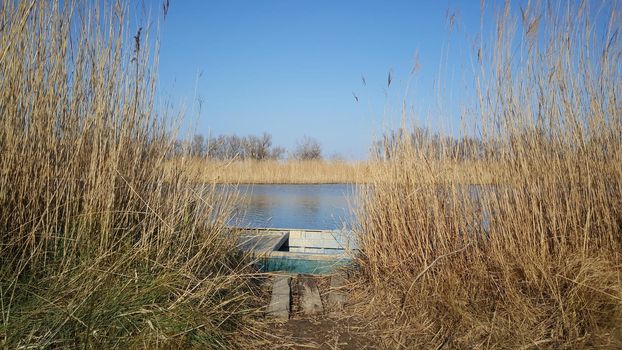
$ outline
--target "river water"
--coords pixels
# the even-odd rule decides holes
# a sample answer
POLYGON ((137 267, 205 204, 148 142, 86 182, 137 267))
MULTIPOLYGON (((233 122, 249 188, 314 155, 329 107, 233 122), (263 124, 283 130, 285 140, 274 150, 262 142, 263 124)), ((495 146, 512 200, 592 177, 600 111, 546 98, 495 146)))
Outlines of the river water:
POLYGON ((280 185, 269 185, 257 184, 255 185, 240 185, 227 187, 239 191, 240 199, 231 225, 245 227, 297 228, 304 229, 335 229, 350 228, 354 218, 352 211, 356 186, 349 184, 280 185))

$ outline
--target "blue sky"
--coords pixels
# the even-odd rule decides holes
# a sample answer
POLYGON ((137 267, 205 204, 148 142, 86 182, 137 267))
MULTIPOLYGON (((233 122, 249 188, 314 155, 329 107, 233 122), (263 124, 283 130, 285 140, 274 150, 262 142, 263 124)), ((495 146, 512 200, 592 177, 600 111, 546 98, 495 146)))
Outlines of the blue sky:
POLYGON ((461 101, 469 89, 472 51, 480 23, 480 1, 331 1, 321 0, 209 1, 171 0, 168 16, 162 26, 160 61, 160 95, 175 101, 182 101, 196 131, 205 135, 232 134, 244 135, 268 132, 272 134, 274 143, 291 149, 297 140, 305 135, 316 138, 323 146, 325 155, 339 154, 352 159, 365 158, 373 137, 386 129, 399 126, 402 102, 407 91, 407 83, 417 55, 420 69, 411 81, 407 100, 420 122, 453 130, 460 128, 457 113, 461 101), (447 19, 448 14, 456 14, 457 24, 450 32, 447 19), (439 113, 436 107, 439 93, 446 113, 439 113), (391 87, 386 88, 389 71, 394 78, 391 87), (196 109, 200 98, 202 108, 199 116, 196 109), (444 82, 440 89, 436 81, 444 82))

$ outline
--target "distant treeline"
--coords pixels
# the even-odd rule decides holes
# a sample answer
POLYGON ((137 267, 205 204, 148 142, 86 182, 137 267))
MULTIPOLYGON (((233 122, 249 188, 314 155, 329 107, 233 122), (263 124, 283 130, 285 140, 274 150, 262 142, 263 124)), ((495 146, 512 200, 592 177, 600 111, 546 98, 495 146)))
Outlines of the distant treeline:
POLYGON ((433 132, 426 128, 417 127, 412 130, 408 130, 400 129, 387 132, 378 140, 373 143, 372 148, 372 157, 378 160, 388 160, 398 153, 398 148, 408 145, 414 150, 418 150, 423 152, 432 159, 445 159, 450 158, 460 160, 473 160, 482 159, 486 152, 486 148, 482 140, 472 137, 464 137, 458 138, 451 136, 444 136, 437 132, 433 132))
POLYGON ((390 160, 395 154, 399 154, 399 148, 407 145, 413 150, 422 152, 429 160, 450 159, 462 161, 487 159, 491 160, 498 159, 504 154, 516 154, 535 147, 544 148, 547 152, 557 154, 559 150, 572 145, 562 145, 545 130, 538 129, 520 134, 513 135, 505 140, 489 138, 485 141, 478 137, 466 136, 458 137, 443 135, 437 132, 433 132, 426 128, 417 127, 412 130, 397 129, 386 133, 378 140, 373 143, 371 155, 375 160, 390 160), (539 144, 532 144, 533 135, 538 135, 539 144))
POLYGON ((195 135, 190 142, 184 142, 180 141, 176 143, 174 153, 177 155, 188 153, 195 157, 222 160, 278 160, 287 158, 299 160, 318 160, 322 159, 322 148, 320 143, 316 139, 306 136, 296 142, 295 148, 289 152, 285 147, 273 145, 271 134, 265 132, 259 136, 253 135, 244 136, 232 135, 222 135, 210 137, 206 137, 200 134, 195 135))
MULTIPOLYGON (((239 136, 234 134, 206 137, 201 134, 197 134, 189 141, 177 141, 174 150, 174 155, 189 154, 193 157, 220 160, 280 160, 284 159, 303 160, 323 160, 322 146, 316 139, 306 136, 298 140, 293 150, 289 150, 284 147, 274 145, 270 133, 265 132, 259 136, 255 135, 239 136)), ((422 151, 430 160, 451 158, 457 160, 479 160, 486 157, 490 158, 501 151, 502 145, 491 141, 483 142, 480 138, 467 136, 460 137, 448 136, 433 132, 426 128, 415 128, 411 130, 399 129, 387 132, 378 140, 372 143, 370 158, 377 160, 390 160, 393 154, 397 154, 398 148, 408 144, 415 150, 422 151)), ((515 148, 515 143, 523 144, 520 139, 516 138, 511 141, 510 149, 515 148)), ((338 155, 333 155, 330 159, 337 160, 344 159, 338 155)))
MULTIPOLYGON (((553 131, 542 128, 525 129, 522 133, 516 132, 509 137, 496 139, 489 137, 485 141, 481 138, 469 136, 457 137, 443 135, 437 132, 433 132, 426 128, 417 127, 412 130, 397 129, 386 133, 378 140, 372 144, 371 157, 376 160, 389 160, 401 151, 400 148, 407 146, 412 150, 420 152, 429 160, 451 159, 460 161, 479 160, 497 160, 505 156, 520 156, 526 152, 537 150, 561 159, 565 157, 564 152, 569 149, 580 151, 579 146, 555 137, 553 131)), ((591 144, 601 142, 596 136, 584 140, 584 147, 591 144)), ((620 140, 619 136, 611 134, 606 137, 615 140, 620 140)), ((609 154, 611 151, 605 147, 604 154, 609 154)))
MULTIPOLYGON (((284 159, 301 160, 323 160, 322 146, 316 139, 306 136, 298 140, 293 150, 289 150, 284 147, 274 145, 270 133, 265 132, 259 136, 255 135, 239 136, 234 134, 206 137, 201 134, 197 134, 189 141, 177 141, 173 152, 175 156, 189 154, 194 157, 226 161, 231 160, 280 160, 284 159)), ((378 140, 373 143, 371 149, 371 158, 377 160, 389 160, 396 152, 398 147, 403 147, 406 143, 402 141, 407 139, 414 150, 424 151, 427 157, 438 159, 449 157, 459 160, 474 160, 481 159, 488 153, 495 152, 480 139, 473 137, 462 137, 444 136, 437 132, 433 132, 426 128, 416 128, 412 130, 399 129, 387 132, 378 140)), ((337 160, 344 159, 338 155, 333 155, 330 159, 337 160)))

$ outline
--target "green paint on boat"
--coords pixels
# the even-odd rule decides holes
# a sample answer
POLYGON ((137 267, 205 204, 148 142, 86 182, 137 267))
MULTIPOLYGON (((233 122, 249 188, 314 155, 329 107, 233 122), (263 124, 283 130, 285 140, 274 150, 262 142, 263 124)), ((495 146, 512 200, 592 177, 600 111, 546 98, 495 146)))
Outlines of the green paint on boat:
POLYGON ((241 229, 238 238, 238 247, 242 250, 253 252, 258 258, 257 266, 263 272, 282 271, 294 273, 319 274, 329 274, 340 268, 351 264, 353 255, 357 250, 357 243, 353 231, 334 230, 272 229, 241 229))
POLYGON ((257 264, 260 270, 264 272, 281 271, 285 271, 294 273, 313 274, 330 274, 340 267, 345 267, 351 264, 352 260, 350 259, 344 258, 333 260, 318 260, 282 257, 267 257, 261 258, 257 264))

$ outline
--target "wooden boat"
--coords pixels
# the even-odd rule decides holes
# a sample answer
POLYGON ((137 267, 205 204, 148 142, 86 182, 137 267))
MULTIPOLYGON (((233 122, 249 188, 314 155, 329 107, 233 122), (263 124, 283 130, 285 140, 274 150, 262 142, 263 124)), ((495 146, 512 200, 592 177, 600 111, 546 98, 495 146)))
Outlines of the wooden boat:
POLYGON ((353 232, 348 230, 318 230, 296 229, 266 228, 233 228, 237 236, 238 247, 242 250, 252 252, 258 259, 259 268, 265 271, 283 271, 299 273, 320 274, 330 273, 338 267, 348 265, 357 251, 357 243, 353 232))

